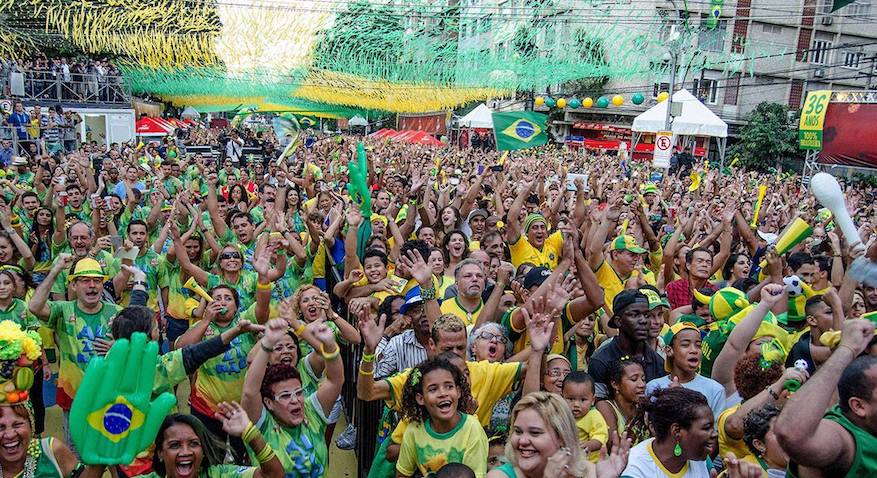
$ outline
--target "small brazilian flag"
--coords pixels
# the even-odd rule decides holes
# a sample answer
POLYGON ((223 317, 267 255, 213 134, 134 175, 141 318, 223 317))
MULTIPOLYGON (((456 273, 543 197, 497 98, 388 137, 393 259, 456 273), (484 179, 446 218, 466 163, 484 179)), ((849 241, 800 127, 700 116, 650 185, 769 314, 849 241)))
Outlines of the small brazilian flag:
POLYGON ((546 144, 548 139, 546 129, 547 115, 526 111, 512 112, 492 113, 497 150, 502 151, 530 148, 546 144))

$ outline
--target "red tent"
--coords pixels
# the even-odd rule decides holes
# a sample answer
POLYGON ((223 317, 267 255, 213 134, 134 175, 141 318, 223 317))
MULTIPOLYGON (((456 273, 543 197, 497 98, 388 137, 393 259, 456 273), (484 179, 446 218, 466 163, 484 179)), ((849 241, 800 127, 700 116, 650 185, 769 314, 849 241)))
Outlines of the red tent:
POLYGON ((170 135, 174 132, 175 126, 160 118, 143 117, 136 122, 135 129, 136 136, 166 136, 170 135))
POLYGON ((383 128, 371 134, 370 133, 369 137, 380 138, 388 138, 398 133, 395 130, 387 128, 383 128))

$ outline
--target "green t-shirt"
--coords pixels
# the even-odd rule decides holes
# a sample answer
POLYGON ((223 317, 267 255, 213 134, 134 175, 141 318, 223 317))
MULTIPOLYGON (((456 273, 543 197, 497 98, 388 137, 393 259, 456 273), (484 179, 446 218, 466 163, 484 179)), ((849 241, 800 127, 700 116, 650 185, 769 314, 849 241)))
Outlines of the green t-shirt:
POLYGON ((122 308, 114 304, 103 302, 100 310, 94 314, 89 314, 79 309, 76 301, 48 301, 50 312, 45 325, 54 332, 56 343, 60 357, 60 370, 58 380, 58 385, 69 397, 74 398, 89 361, 97 355, 92 342, 98 338, 106 339, 109 334, 109 325, 111 320, 122 308))
MULTIPOLYGON (((266 442, 275 452, 282 464, 287 477, 304 478, 320 478, 326 474, 328 463, 328 451, 324 436, 328 421, 315 393, 304 398, 304 420, 299 426, 290 428, 280 425, 268 411, 263 407, 262 413, 256 425, 266 442)), ((255 461, 255 454, 248 448, 252 461, 255 461)))
MULTIPOLYGON (((223 464, 210 466, 206 471, 202 470, 197 477, 201 478, 253 478, 257 468, 253 467, 247 467, 229 464, 223 464)), ((142 478, 165 478, 160 476, 154 472, 148 474, 138 475, 142 478)))
POLYGON ((446 433, 439 433, 433 430, 429 419, 422 423, 411 422, 405 431, 396 468, 400 474, 413 477, 418 470, 422 476, 429 476, 437 472, 440 468, 449 463, 463 463, 474 471, 476 477, 483 477, 486 473, 488 450, 487 435, 476 417, 461 413, 461 419, 453 429, 446 433))
POLYGON ((0 321, 7 320, 13 321, 25 330, 35 330, 39 328, 40 324, 37 318, 29 312, 27 305, 23 300, 17 298, 13 298, 9 306, 5 309, 0 311, 0 321))
POLYGON ((160 356, 156 366, 156 371, 153 386, 153 396, 157 396, 164 392, 174 393, 173 388, 176 385, 188 379, 183 361, 182 353, 182 349, 176 349, 160 356))
MULTIPOLYGON (((224 354, 209 359, 198 369, 196 381, 192 391, 191 400, 191 407, 202 413, 211 415, 217 411, 219 403, 240 400, 247 368, 247 357, 257 340, 250 334, 246 333, 236 337, 230 342, 227 350, 224 354)), ((256 323, 254 305, 240 313, 226 327, 219 327, 215 322, 211 322, 202 340, 206 340, 219 335, 237 325, 240 320, 244 319, 256 323)), ((197 321, 193 326, 197 326, 197 321)))
MULTIPOLYGON (((95 258, 101 266, 106 276, 112 277, 118 274, 121 270, 121 261, 106 251, 100 250, 95 258)), ((69 270, 64 269, 60 272, 56 278, 51 291, 53 293, 62 294, 66 294, 68 283, 67 279, 69 270)), ((61 253, 73 253, 68 243, 66 242, 60 246, 52 245, 52 251, 53 257, 57 257, 61 253)))
POLYGON ((223 276, 215 274, 208 274, 207 291, 219 285, 227 285, 237 290, 240 300, 240 309, 245 310, 255 303, 255 298, 256 286, 258 282, 258 273, 242 270, 236 283, 231 283, 225 280, 223 276))
MULTIPOLYGON (((134 261, 134 265, 146 274, 147 290, 148 297, 147 306, 154 310, 158 310, 158 294, 161 288, 167 287, 167 280, 160 263, 162 257, 146 244, 144 247, 148 247, 146 254, 137 256, 134 261)), ((121 305, 127 306, 130 300, 131 290, 125 290, 122 295, 121 305)))

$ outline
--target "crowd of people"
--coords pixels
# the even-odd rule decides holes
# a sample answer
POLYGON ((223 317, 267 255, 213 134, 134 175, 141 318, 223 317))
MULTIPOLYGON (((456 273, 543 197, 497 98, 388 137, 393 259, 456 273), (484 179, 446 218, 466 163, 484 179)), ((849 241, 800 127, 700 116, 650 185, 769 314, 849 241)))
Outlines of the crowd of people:
POLYGON ((793 175, 757 173, 696 161, 685 174, 670 175, 645 163, 551 145, 504 154, 480 149, 436 148, 347 136, 313 134, 286 158, 271 131, 198 130, 185 141, 170 137, 153 144, 89 145, 53 152, 44 139, 30 156, 11 155, 0 184, 0 316, 29 330, 43 330, 45 350, 56 350, 57 403, 64 412, 64 439, 46 438, 42 386, 53 377, 44 352, 29 397, 33 408, 8 400, 0 406, 0 465, 5 474, 37 469, 49 476, 102 473, 97 463, 79 464, 72 437, 79 426, 69 413, 90 360, 110 350, 115 342, 142 332, 163 345, 153 395, 190 383, 190 398, 164 419, 151 449, 111 469, 116 476, 328 477, 330 447, 356 448, 359 462, 371 463, 368 477, 417 476, 498 478, 643 477, 869 476, 877 472, 877 346, 877 281, 852 273, 852 265, 877 263, 875 191, 844 183, 847 206, 861 237, 843 238, 831 217, 793 175), (783 247, 802 219, 811 234, 792 248, 783 247), (264 156, 242 156, 235 144, 262 147, 264 156), (186 152, 187 145, 215 145, 216 154, 186 152), (369 406, 383 408, 381 415, 358 412, 369 406), (348 430, 334 430, 343 415, 348 430))
POLYGON ((52 100, 56 101, 67 100, 118 101, 125 98, 121 86, 123 82, 121 73, 110 60, 95 58, 73 58, 61 57, 49 58, 44 55, 40 55, 17 61, 6 59, 0 60, 0 89, 7 98, 12 91, 12 73, 21 73, 25 95, 40 100, 52 100))
POLYGON ((61 104, 50 104, 44 109, 42 104, 36 104, 27 109, 21 101, 14 101, 10 113, 0 115, 0 162, 0 166, 5 167, 10 165, 12 156, 20 156, 34 161, 44 154, 55 155, 58 160, 61 153, 73 153, 80 144, 78 129, 83 118, 76 112, 69 109, 65 110, 61 104))

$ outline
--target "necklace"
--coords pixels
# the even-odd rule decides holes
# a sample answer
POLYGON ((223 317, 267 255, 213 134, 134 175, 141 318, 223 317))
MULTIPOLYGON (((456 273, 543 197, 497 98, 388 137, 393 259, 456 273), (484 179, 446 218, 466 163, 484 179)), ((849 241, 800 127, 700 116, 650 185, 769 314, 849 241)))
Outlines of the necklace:
MULTIPOLYGON (((37 462, 41 454, 41 448, 37 439, 32 439, 27 448, 25 463, 22 472, 18 475, 22 478, 34 478, 37 462)), ((2 465, 0 465, 0 478, 4 477, 2 465)))

